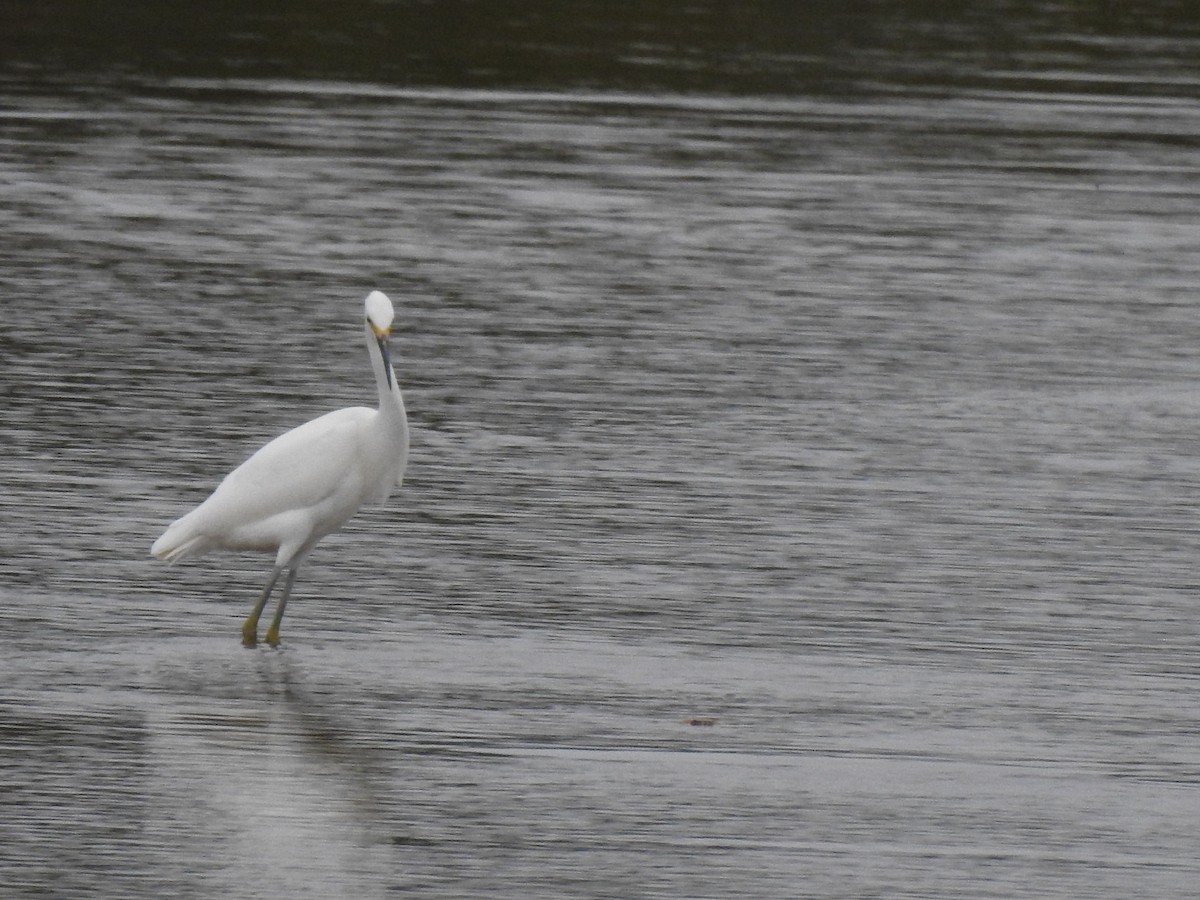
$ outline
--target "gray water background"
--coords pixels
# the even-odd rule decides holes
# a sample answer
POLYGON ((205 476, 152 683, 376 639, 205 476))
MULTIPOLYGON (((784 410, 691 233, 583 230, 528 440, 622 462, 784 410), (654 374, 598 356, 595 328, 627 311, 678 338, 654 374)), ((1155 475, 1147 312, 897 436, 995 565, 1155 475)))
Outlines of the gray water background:
POLYGON ((875 3, 864 17, 792 17, 766 2, 731 17, 717 4, 671 5, 616 21, 597 6, 448 4, 461 18, 408 4, 222 8, 217 18, 122 21, 69 4, 6 4, 0 89, 0 893, 6 897, 1188 897, 1200 880, 1200 679, 1197 574, 1200 402, 1200 28, 1167 2, 1125 19, 1089 17, 1086 4, 998 4, 996 17, 875 3), (396 365, 414 432, 405 488, 321 544, 300 576, 278 651, 242 649, 237 629, 267 575, 267 558, 228 555, 167 568, 147 557, 150 541, 263 441, 323 411, 373 401, 359 304, 376 287, 397 302, 396 365))

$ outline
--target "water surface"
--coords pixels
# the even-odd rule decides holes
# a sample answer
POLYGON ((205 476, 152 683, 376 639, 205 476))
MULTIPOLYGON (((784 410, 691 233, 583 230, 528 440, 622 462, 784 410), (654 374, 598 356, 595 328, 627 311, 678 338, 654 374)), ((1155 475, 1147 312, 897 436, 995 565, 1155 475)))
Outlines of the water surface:
POLYGON ((1159 18, 1100 37, 1062 26, 1051 41, 1042 11, 1011 26, 1037 35, 1027 54, 984 55, 968 40, 918 58, 875 35, 874 67, 827 64, 813 82, 783 56, 723 92, 654 46, 647 75, 530 76, 524 67, 467 78, 349 76, 347 57, 238 75, 224 62, 78 77, 84 67, 6 68, 0 154, 3 409, 0 413, 0 883, 17 896, 1068 897, 1187 896, 1195 883, 1200 774, 1194 505, 1198 419, 1197 86, 1191 31, 1164 38, 1159 18), (359 323, 361 296, 379 287, 398 303, 397 367, 414 431, 404 490, 321 544, 298 580, 279 651, 242 649, 237 629, 267 574, 266 559, 223 555, 168 569, 148 559, 150 541, 265 439, 312 416, 373 398, 359 323))

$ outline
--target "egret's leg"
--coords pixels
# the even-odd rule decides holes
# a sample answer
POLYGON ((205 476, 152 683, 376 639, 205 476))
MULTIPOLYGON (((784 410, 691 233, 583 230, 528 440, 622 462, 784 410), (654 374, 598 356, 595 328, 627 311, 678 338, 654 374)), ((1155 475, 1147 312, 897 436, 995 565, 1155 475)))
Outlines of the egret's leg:
POLYGON ((280 599, 271 624, 268 629, 264 639, 271 647, 277 647, 279 643, 279 629, 284 613, 287 601, 290 595, 299 567, 294 565, 289 571, 280 599))
POLYGON ((283 570, 283 566, 276 566, 272 571, 271 575, 264 589, 250 614, 245 621, 242 628, 243 645, 247 647, 255 647, 257 643, 257 629, 259 618, 278 579, 283 570))

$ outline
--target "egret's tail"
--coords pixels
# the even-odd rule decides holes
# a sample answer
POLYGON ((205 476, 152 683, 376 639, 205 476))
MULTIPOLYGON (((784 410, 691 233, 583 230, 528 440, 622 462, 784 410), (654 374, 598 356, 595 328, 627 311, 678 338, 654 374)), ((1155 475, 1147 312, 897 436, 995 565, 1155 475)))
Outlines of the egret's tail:
POLYGON ((171 563, 206 550, 204 535, 194 532, 186 516, 171 524, 167 529, 153 544, 150 551, 153 556, 171 563))

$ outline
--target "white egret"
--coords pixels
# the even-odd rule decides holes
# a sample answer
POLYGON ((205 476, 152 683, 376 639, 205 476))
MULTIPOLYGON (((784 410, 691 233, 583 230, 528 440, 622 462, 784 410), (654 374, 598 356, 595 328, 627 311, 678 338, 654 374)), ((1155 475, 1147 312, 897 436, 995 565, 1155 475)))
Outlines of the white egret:
POLYGON ((266 586, 242 628, 244 645, 256 645, 258 620, 282 571, 288 570, 281 598, 264 640, 277 647, 281 621, 297 572, 310 550, 323 537, 340 528, 365 502, 382 502, 401 484, 407 461, 409 438, 405 408, 389 357, 388 344, 394 314, 391 302, 381 291, 372 291, 365 300, 367 346, 378 390, 379 409, 359 407, 341 409, 316 418, 272 440, 232 471, 203 503, 176 521, 153 543, 151 554, 170 562, 216 549, 274 551, 275 563, 266 586))

